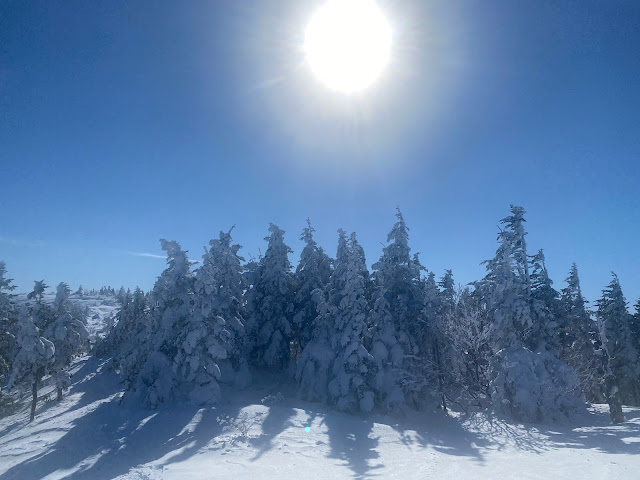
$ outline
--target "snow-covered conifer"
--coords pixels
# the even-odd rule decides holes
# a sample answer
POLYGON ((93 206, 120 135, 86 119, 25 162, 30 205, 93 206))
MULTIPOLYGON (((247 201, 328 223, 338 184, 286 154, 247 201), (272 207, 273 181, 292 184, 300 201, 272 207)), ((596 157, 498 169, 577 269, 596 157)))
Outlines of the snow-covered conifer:
POLYGON ((332 368, 332 378, 329 383, 329 400, 340 409, 350 411, 358 410, 368 412, 374 408, 374 377, 376 372, 374 359, 365 346, 365 337, 368 333, 367 326, 368 306, 366 296, 366 279, 363 273, 369 276, 363 251, 357 240, 355 233, 351 233, 346 260, 346 267, 338 270, 344 277, 335 283, 335 287, 343 287, 341 291, 333 290, 331 302, 335 309, 335 319, 332 331, 331 347, 336 356, 332 368))
POLYGON ((639 298, 635 305, 635 313, 630 321, 630 330, 632 342, 637 351, 640 357, 640 300, 639 298))
MULTIPOLYGON (((617 382, 618 393, 621 403, 629 405, 640 406, 640 363, 638 359, 638 353, 632 344, 630 327, 631 317, 627 310, 626 302, 617 276, 612 272, 613 278, 608 286, 603 290, 601 299, 597 301, 597 314, 603 346, 607 354, 609 367, 617 382)), ((610 397, 612 393, 610 389, 607 393, 610 397)))
POLYGON ((499 350, 492 358, 490 372, 491 377, 490 384, 491 398, 495 410, 521 422, 554 423, 560 422, 586 411, 585 404, 578 377, 573 369, 563 362, 558 360, 551 352, 546 350, 534 352, 524 346, 516 344, 499 350))
POLYGON ((292 251, 284 242, 284 231, 272 223, 269 228, 270 235, 264 239, 268 241, 268 246, 265 255, 260 261, 254 281, 250 298, 250 311, 246 326, 251 347, 250 360, 257 367, 275 367, 281 370, 288 370, 291 355, 290 348, 291 328, 293 304, 293 277, 288 255, 292 251))
POLYGON ((16 315, 12 292, 17 287, 12 284, 12 279, 6 278, 7 271, 5 262, 0 261, 0 377, 10 370, 16 347, 17 320, 16 315))
POLYGON ((48 371, 54 359, 55 348, 53 343, 39 335, 38 329, 29 315, 26 308, 22 308, 20 312, 18 339, 18 352, 14 361, 9 379, 8 385, 10 389, 17 384, 27 384, 31 386, 32 390, 32 402, 30 416, 30 421, 34 420, 37 401, 38 389, 44 376, 48 371))
POLYGON ((38 281, 35 281, 33 290, 27 295, 27 299, 31 300, 35 300, 35 304, 32 306, 30 311, 35 324, 41 331, 46 329, 53 320, 55 315, 52 307, 43 302, 45 291, 49 286, 42 280, 38 281))
POLYGON ((491 313, 492 348, 496 352, 503 348, 513 346, 524 340, 526 330, 531 327, 530 302, 530 283, 524 226, 524 211, 522 207, 511 205, 511 215, 500 220, 503 227, 498 235, 499 246, 493 259, 485 261, 487 273, 483 280, 475 283, 477 289, 487 304, 487 308, 491 313))
MULTIPOLYGON (((195 291, 194 321, 199 322, 203 325, 204 336, 200 340, 201 366, 215 363, 222 372, 219 379, 227 383, 235 383, 240 386, 246 386, 250 381, 246 359, 245 318, 246 314, 243 295, 245 288, 242 263, 244 260, 238 253, 242 246, 232 243, 232 228, 227 232, 220 232, 219 238, 210 240, 210 249, 204 253, 202 265, 196 272, 195 291)), ((200 375, 204 378, 204 372, 200 375)))
POLYGON ((193 293, 193 278, 190 268, 190 261, 178 242, 161 239, 161 247, 167 254, 167 266, 156 282, 151 296, 150 327, 146 331, 151 335, 137 350, 137 361, 129 366, 137 370, 144 359, 143 365, 138 376, 137 387, 147 405, 154 407, 181 393, 175 391, 179 383, 178 379, 184 376, 182 357, 180 353, 180 343, 178 339, 191 333, 186 327, 187 322, 192 313, 193 293))
POLYGON ((559 320, 558 337, 561 353, 561 358, 576 371, 580 378, 583 391, 589 401, 599 403, 605 402, 604 387, 605 365, 603 361, 603 352, 596 350, 595 345, 601 344, 600 337, 597 327, 586 308, 586 302, 581 291, 577 266, 574 262, 565 281, 567 285, 562 289, 559 320))
POLYGON ((88 334, 82 318, 74 317, 69 303, 70 289, 66 283, 62 282, 57 286, 57 292, 54 301, 54 320, 48 326, 43 335, 55 345, 55 355, 51 370, 56 383, 58 401, 62 399, 62 392, 67 390, 70 385, 70 377, 67 369, 75 355, 79 353, 84 346, 88 338, 88 334))
POLYGON ((367 271, 362 249, 353 233, 348 242, 344 230, 339 230, 338 247, 334 270, 330 278, 326 291, 318 288, 312 292, 312 300, 316 302, 319 313, 313 323, 314 327, 312 337, 302 353, 298 365, 297 376, 301 395, 308 400, 326 401, 344 411, 372 411, 374 404, 374 393, 373 386, 375 370, 375 364, 364 343, 367 332, 367 320, 368 307, 365 295, 365 279, 362 274, 367 271))
POLYGON ((535 279, 535 290, 532 296, 532 285, 526 248, 524 224, 524 208, 511 205, 511 215, 501 220, 503 227, 498 236, 500 244, 494 258, 486 262, 487 276, 475 285, 486 302, 490 317, 491 343, 493 354, 490 370, 489 392, 495 409, 523 421, 556 421, 560 415, 570 416, 582 412, 585 408, 578 377, 572 369, 556 357, 557 352, 547 348, 554 318, 547 303, 555 296, 549 294, 550 282, 542 261, 542 257, 538 257, 535 279))
POLYGON ((376 384, 378 403, 389 409, 405 403, 405 393, 414 393, 416 386, 422 387, 419 381, 414 381, 416 372, 412 360, 420 354, 419 339, 424 333, 424 324, 421 320, 423 305, 420 275, 422 268, 415 257, 411 257, 408 242, 408 229, 399 209, 396 214, 397 220, 387 237, 388 245, 383 248, 383 253, 380 259, 373 267, 374 291, 372 301, 371 322, 373 331, 371 353, 374 357, 377 365, 376 384))
POLYGON ((554 289, 546 267, 544 252, 541 248, 530 260, 531 270, 531 326, 525 336, 525 344, 533 351, 552 351, 555 356, 559 351, 559 343, 557 334, 558 324, 556 320, 560 315, 560 308, 559 293, 554 289))
POLYGON ((317 245, 313 237, 315 230, 311 225, 310 220, 307 218, 307 227, 304 228, 300 238, 305 242, 294 277, 295 283, 294 311, 293 324, 293 339, 297 353, 301 352, 312 338, 313 322, 318 314, 315 303, 312 298, 312 292, 317 289, 325 290, 332 272, 331 260, 321 247, 317 245))

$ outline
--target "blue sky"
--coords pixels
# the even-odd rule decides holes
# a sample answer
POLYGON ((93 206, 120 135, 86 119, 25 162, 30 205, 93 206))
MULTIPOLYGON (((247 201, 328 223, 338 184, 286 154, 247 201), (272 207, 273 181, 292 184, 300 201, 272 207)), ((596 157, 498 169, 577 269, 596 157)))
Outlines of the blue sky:
POLYGON ((494 256, 498 223, 512 203, 526 207, 530 254, 544 247, 554 284, 560 289, 572 261, 577 261, 586 297, 595 300, 615 269, 630 303, 640 297, 640 272, 637 249, 640 244, 640 126, 640 4, 636 1, 540 1, 381 2, 393 30, 392 60, 379 80, 367 92, 349 97, 326 90, 309 72, 301 48, 305 26, 319 2, 144 2, 27 2, 5 0, 0 5, 0 252, 20 290, 29 290, 36 279, 88 286, 115 285, 150 287, 164 267, 164 260, 135 253, 161 254, 158 238, 177 239, 198 260, 210 238, 236 224, 235 236, 247 257, 263 250, 269 221, 285 228, 295 262, 302 247, 298 237, 308 215, 317 231, 317 240, 333 255, 338 227, 357 232, 371 264, 376 260, 399 205, 411 229, 411 246, 438 276, 450 267, 459 283, 482 277, 481 261, 494 256))

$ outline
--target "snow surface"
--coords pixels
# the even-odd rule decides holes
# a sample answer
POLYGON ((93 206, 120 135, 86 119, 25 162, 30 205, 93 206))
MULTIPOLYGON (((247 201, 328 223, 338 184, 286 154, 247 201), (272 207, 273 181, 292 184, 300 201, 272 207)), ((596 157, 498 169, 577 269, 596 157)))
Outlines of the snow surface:
MULTIPOLYGON (((88 307, 89 313, 86 326, 90 338, 95 338, 96 335, 104 332, 109 319, 114 317, 120 309, 120 305, 115 297, 111 295, 83 295, 71 294, 69 298, 71 303, 78 304, 83 307, 88 307)), ((45 294, 43 297, 43 302, 49 304, 53 303, 56 294, 45 294)), ((18 294, 16 298, 18 305, 27 302, 27 294, 18 294)))
MULTIPOLYGON (((226 401, 216 407, 165 406, 158 410, 148 410, 134 404, 120 404, 121 394, 117 376, 108 370, 108 361, 85 356, 76 361, 71 370, 73 385, 60 404, 54 400, 39 403, 34 423, 28 424, 28 392, 24 392, 23 403, 18 413, 0 420, 0 479, 185 479, 325 479, 378 477, 388 479, 540 478, 623 479, 640 478, 640 408, 625 408, 628 423, 611 426, 606 405, 595 405, 577 424, 550 427, 512 424, 488 415, 444 416, 441 411, 425 414, 408 413, 403 417, 346 415, 320 405, 301 401, 275 378, 266 375, 256 376, 259 383, 247 392, 225 392, 226 401)), ((42 387, 40 394, 54 398, 54 385, 42 387)))

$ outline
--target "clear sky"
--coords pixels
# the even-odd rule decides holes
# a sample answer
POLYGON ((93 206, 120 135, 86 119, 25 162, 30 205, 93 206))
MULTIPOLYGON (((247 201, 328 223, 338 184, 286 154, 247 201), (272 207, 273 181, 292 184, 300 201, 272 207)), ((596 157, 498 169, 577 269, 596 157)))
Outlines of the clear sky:
POLYGON ((577 261, 585 294, 594 301, 616 270, 629 303, 640 297, 640 27, 640 3, 636 1, 380 1, 393 31, 392 60, 376 83, 363 93, 349 96, 328 91, 310 72, 301 47, 306 24, 319 2, 315 1, 37 1, 0 1, 0 254, 20 291, 30 290, 34 280, 98 287, 104 284, 150 287, 164 267, 163 259, 137 254, 161 255, 158 238, 176 239, 198 260, 208 240, 235 223, 234 236, 247 256, 264 252, 269 221, 285 229, 295 265, 302 245, 298 238, 308 215, 315 226, 319 243, 334 255, 338 228, 357 232, 371 264, 378 257, 399 205, 411 230, 411 247, 438 276, 451 267, 458 282, 466 283, 484 275, 480 261, 494 256, 498 221, 507 214, 511 202, 526 207, 530 254, 543 247, 556 288, 561 288, 572 261, 577 261))

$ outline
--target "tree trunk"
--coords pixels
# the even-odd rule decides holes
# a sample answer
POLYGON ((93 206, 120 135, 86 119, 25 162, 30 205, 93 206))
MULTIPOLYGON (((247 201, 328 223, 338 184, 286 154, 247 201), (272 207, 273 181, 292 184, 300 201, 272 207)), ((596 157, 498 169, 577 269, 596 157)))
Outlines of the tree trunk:
POLYGON ((30 416, 30 422, 34 421, 37 401, 38 389, 38 383, 37 379, 35 379, 32 386, 32 402, 30 416))
POLYGON ((57 389, 57 401, 61 401, 62 399, 62 389, 63 388, 59 387, 57 389))
POLYGON ((445 384, 443 368, 442 361, 441 362, 439 343, 436 337, 435 342, 435 347, 434 349, 435 359, 438 371, 438 380, 439 388, 441 396, 441 402, 443 410, 447 413, 447 407, 444 390, 445 388, 444 384, 445 384))
POLYGON ((618 389, 618 384, 617 380, 609 368, 605 376, 605 393, 610 412, 612 423, 617 424, 625 422, 625 418, 622 409, 622 407, 618 389))

